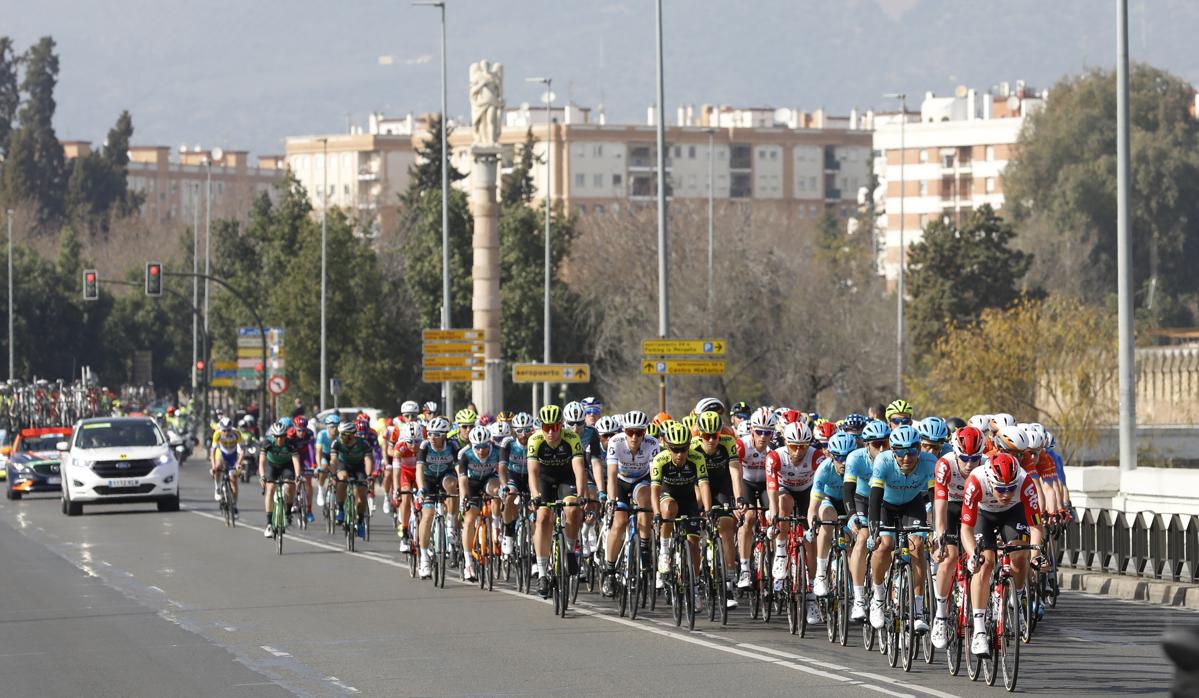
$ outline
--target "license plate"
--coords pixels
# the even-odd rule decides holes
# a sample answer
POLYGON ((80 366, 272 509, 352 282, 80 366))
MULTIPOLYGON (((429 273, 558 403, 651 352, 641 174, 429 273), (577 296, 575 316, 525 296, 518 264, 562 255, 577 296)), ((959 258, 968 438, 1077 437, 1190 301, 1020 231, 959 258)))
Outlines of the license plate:
POLYGON ((61 485, 61 477, 47 477, 47 483, 51 485, 61 485))
POLYGON ((117 480, 110 480, 106 482, 109 488, 121 488, 136 487, 141 483, 136 479, 119 479, 117 480))

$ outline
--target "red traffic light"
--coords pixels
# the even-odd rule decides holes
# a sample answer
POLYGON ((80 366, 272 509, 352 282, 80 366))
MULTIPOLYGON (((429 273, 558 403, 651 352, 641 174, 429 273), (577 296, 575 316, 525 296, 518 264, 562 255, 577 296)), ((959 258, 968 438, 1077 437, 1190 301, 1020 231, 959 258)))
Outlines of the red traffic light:
POLYGON ((94 283, 96 280, 96 275, 93 273, 87 273, 86 278, 87 283, 94 283))
POLYGON ((160 267, 157 265, 150 265, 149 269, 149 273, 153 276, 158 276, 160 272, 160 267))
POLYGON ((255 369, 256 371, 261 373, 263 370, 263 366, 262 362, 257 362, 255 365, 255 369))
POLYGON ((158 262, 147 262, 145 269, 145 291, 146 295, 156 297, 162 295, 162 265, 158 262))
POLYGON ((90 301, 99 300, 98 272, 93 269, 87 269, 83 271, 83 294, 84 300, 90 301))
POLYGON ((205 360, 197 360, 195 366, 197 371, 203 371, 205 368, 205 360))

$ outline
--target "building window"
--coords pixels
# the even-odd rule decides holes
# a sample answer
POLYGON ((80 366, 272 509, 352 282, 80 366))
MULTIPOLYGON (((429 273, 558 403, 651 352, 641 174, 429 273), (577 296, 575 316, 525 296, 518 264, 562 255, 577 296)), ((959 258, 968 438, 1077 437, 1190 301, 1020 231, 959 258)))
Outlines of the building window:
POLYGON ((918 188, 919 196, 928 196, 928 188, 926 180, 920 180, 918 183, 918 188))
POLYGON ((603 144, 598 144, 593 147, 593 157, 603 157, 603 144))
POLYGON ((583 188, 585 185, 585 174, 575 174, 575 186, 578 188, 583 188))
POLYGON ((985 181, 985 190, 987 194, 994 194, 996 187, 995 177, 988 177, 985 181))
POLYGON ((618 187, 622 186, 622 174, 612 174, 612 184, 614 187, 618 187))
POLYGON ((927 214, 919 214, 918 219, 918 227, 923 230, 926 225, 927 221, 927 214))
POLYGON ((603 188, 604 184, 604 176, 601 174, 594 174, 593 177, 593 184, 596 189, 603 188))
POLYGON ((688 147, 688 159, 696 159, 696 147, 693 145, 688 147))
POLYGON ((924 149, 919 150, 919 161, 922 163, 927 163, 929 158, 928 151, 924 149))
POLYGON ((575 149, 575 156, 581 159, 585 159, 585 151, 584 147, 580 146, 575 149))
POLYGON ((586 214, 587 210, 585 205, 581 204, 580 203, 577 207, 577 211, 581 214, 586 214))
POLYGON ((985 157, 987 161, 994 161, 994 149, 992 145, 987 145, 985 151, 985 157))

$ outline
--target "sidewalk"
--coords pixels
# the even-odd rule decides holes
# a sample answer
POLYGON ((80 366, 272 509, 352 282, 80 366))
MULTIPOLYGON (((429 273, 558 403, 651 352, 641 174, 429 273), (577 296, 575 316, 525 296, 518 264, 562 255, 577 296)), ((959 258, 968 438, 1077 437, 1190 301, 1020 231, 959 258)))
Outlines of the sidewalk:
POLYGON ((1199 611, 1199 585, 1101 573, 1064 567, 1058 567, 1059 583, 1062 590, 1074 590, 1103 595, 1124 600, 1144 601, 1153 604, 1199 611))

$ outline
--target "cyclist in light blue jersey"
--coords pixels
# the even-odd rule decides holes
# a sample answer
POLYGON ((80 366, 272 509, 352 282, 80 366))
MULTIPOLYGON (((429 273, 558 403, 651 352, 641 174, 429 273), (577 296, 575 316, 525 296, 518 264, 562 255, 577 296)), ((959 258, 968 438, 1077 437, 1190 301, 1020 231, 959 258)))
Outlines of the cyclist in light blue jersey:
POLYGON ((868 421, 860 434, 860 440, 866 445, 851 452, 847 458, 843 484, 843 499, 851 516, 851 533, 854 539, 849 559, 849 564, 854 593, 854 602, 851 614, 851 621, 860 622, 866 619, 865 590, 867 565, 868 519, 870 487, 874 459, 888 448, 889 428, 885 422, 876 419, 868 421))
POLYGON ((814 479, 807 516, 813 527, 809 529, 808 536, 816 530, 816 573, 813 583, 813 592, 817 597, 827 595, 829 591, 827 579, 828 554, 834 537, 839 531, 827 526, 816 527, 816 521, 831 520, 838 516, 848 516, 850 511, 844 500, 844 477, 847 457, 855 450, 856 438, 845 432, 837 432, 829 440, 826 450, 828 455, 821 460, 814 479))
POLYGON ((502 543, 502 551, 504 555, 512 555, 515 544, 517 508, 516 499, 518 494, 522 495, 526 506, 530 497, 529 492, 527 458, 527 443, 534 430, 532 415, 521 411, 512 417, 510 426, 512 434, 501 443, 501 461, 505 462, 507 475, 505 503, 503 509, 504 535, 502 543))
POLYGON ((340 420, 339 415, 335 412, 326 416, 323 420, 324 428, 317 433, 315 443, 315 448, 318 482, 316 490, 316 506, 320 508, 325 506, 324 497, 324 483, 329 472, 330 454, 333 442, 337 439, 338 427, 340 420))

